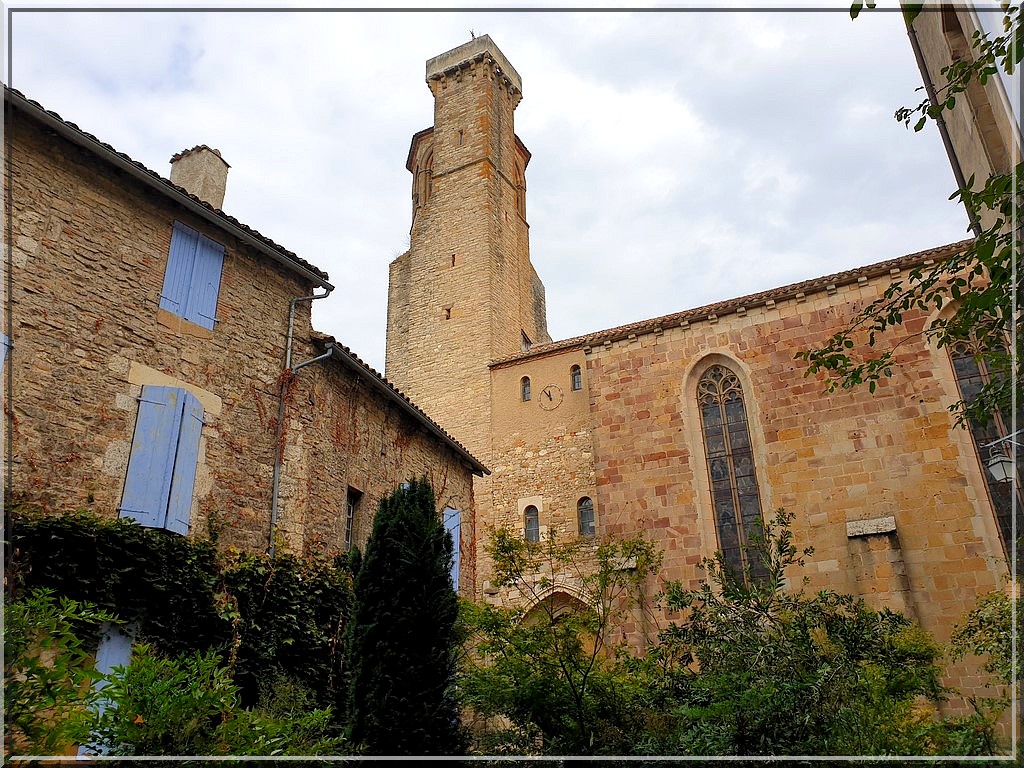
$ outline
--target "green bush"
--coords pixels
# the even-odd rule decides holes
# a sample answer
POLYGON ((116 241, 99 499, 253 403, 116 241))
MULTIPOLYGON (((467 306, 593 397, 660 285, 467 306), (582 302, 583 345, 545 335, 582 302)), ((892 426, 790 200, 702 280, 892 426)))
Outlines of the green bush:
POLYGON ((663 745, 666 754, 815 755, 947 754, 954 747, 971 753, 982 747, 976 740, 949 738, 957 732, 956 723, 940 721, 935 705, 946 693, 940 682, 940 648, 926 632, 897 612, 872 610, 858 598, 826 591, 813 594, 786 588, 786 569, 797 569, 810 549, 798 554, 789 527, 792 516, 779 510, 772 526, 755 543, 753 555, 761 558, 769 577, 763 580, 732 578, 720 556, 703 562, 709 579, 696 591, 669 584, 666 591, 668 608, 685 612, 685 619, 666 630, 661 639, 675 657, 670 676, 673 721, 663 745))
MULTIPOLYGON (((110 755, 315 755, 343 753, 344 739, 335 734, 330 711, 310 708, 310 696, 299 697, 303 707, 275 711, 273 699, 267 702, 269 706, 246 709, 241 706, 238 687, 232 681, 229 671, 215 652, 198 653, 178 659, 160 657, 148 645, 136 645, 130 666, 115 669, 102 693, 109 703, 94 727, 92 743, 104 745, 110 755)), ((294 699, 294 684, 289 692, 294 699)))
POLYGON ((91 725, 91 713, 87 707, 96 697, 92 687, 99 678, 93 663, 93 650, 98 627, 105 622, 117 622, 113 616, 90 605, 64 597, 58 598, 50 591, 34 590, 4 604, 4 674, 5 680, 4 717, 7 730, 5 740, 6 754, 55 755, 88 738, 91 725))
POLYGON ((9 581, 14 595, 36 588, 45 588, 74 600, 93 604, 138 627, 138 637, 169 658, 216 650, 224 655, 245 707, 256 705, 261 681, 284 675, 297 680, 314 693, 317 707, 330 708, 340 723, 344 715, 346 697, 343 646, 351 603, 351 576, 344 558, 328 562, 304 561, 290 555, 268 556, 219 551, 212 540, 187 538, 122 519, 102 519, 86 511, 52 516, 17 507, 8 514, 8 539, 12 555, 7 562, 9 581))

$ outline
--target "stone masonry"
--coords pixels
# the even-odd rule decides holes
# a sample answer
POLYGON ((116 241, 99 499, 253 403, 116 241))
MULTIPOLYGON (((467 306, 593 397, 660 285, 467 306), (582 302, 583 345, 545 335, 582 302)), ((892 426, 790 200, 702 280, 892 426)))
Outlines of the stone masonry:
MULTIPOLYGON (((559 342, 547 342, 542 303, 537 321, 528 323, 532 280, 525 217, 525 176, 517 181, 517 157, 511 112, 520 98, 519 77, 487 36, 428 61, 428 82, 435 99, 435 125, 415 135, 406 165, 413 174, 412 248, 391 264, 387 371, 486 461, 493 474, 475 485, 478 535, 476 596, 493 603, 515 603, 519 596, 496 589, 482 545, 488 525, 523 532, 525 507, 538 507, 541 534, 578 535, 577 503, 587 496, 594 501, 598 537, 644 534, 665 552, 664 571, 646 587, 652 596, 667 578, 695 587, 703 577, 698 563, 719 548, 696 389, 699 377, 713 364, 728 366, 742 386, 762 515, 767 520, 780 506, 793 513, 796 542, 815 547, 804 571, 812 589, 831 588, 911 615, 942 642, 980 594, 1002 586, 1009 573, 979 460, 969 432, 956 427, 946 407, 960 398, 947 351, 929 346, 920 332, 933 317, 907 312, 904 337, 884 337, 896 350, 896 375, 871 393, 865 388, 826 394, 821 380, 804 377, 805 364, 794 359, 796 352, 821 345, 891 284, 916 266, 930 263, 964 245, 960 243, 769 291, 559 342), (572 367, 581 367, 582 389, 572 390, 572 367), (507 280, 508 264, 518 265, 519 280, 507 280), (523 380, 529 378, 531 398, 523 400, 523 380)), ((617 631, 640 647, 669 618, 663 615, 652 625, 640 614, 617 631)), ((971 693, 981 680, 969 670, 951 682, 971 693)))
MULTIPOLYGON (((6 357, 4 401, 12 449, 5 457, 10 494, 53 510, 88 509, 105 516, 118 515, 143 385, 169 385, 195 394, 204 409, 190 531, 202 536, 216 517, 223 545, 261 552, 269 548, 274 464, 280 448, 282 476, 276 544, 285 550, 326 555, 342 550, 348 488, 361 492, 353 542, 365 544, 379 499, 410 477, 424 475, 438 484, 439 504, 463 510, 463 542, 473 541, 471 476, 484 468, 369 367, 326 360, 288 377, 283 374, 290 301, 327 287, 326 275, 255 232, 227 217, 190 192, 207 195, 209 184, 185 191, 107 148, 14 92, 5 92, 11 210, 11 313, 4 330, 14 344, 6 357), (214 328, 209 330, 159 307, 173 222, 178 221, 225 247, 214 328), (281 445, 277 444, 277 408, 284 380, 289 380, 281 445)), ((296 304, 293 362, 322 354, 325 342, 310 327, 310 302, 296 304)), ((207 155, 218 172, 228 166, 213 152, 199 147, 184 159, 207 155)), ((472 586, 472 557, 463 557, 464 584, 472 586)), ((180 184, 191 184, 189 174, 175 176, 180 184)))

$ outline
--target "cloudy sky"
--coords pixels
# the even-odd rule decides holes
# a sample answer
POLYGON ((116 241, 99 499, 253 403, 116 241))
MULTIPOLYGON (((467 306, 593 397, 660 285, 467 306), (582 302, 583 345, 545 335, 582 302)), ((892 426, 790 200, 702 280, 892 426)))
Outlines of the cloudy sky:
POLYGON ((224 210, 329 272, 337 291, 314 308, 314 324, 349 345, 372 366, 383 371, 388 265, 408 244, 411 175, 403 168, 412 133, 432 124, 432 99, 424 81, 425 60, 487 32, 523 78, 524 97, 516 112, 516 131, 533 154, 527 177, 532 260, 546 285, 550 332, 557 339, 676 311, 933 247, 965 237, 966 217, 948 197, 956 186, 934 127, 915 135, 892 118, 896 107, 918 103, 919 76, 899 13, 871 12, 852 22, 843 1, 833 12, 788 11, 516 12, 506 10, 429 12, 245 11, 229 4, 200 12, 42 11, 42 4, 11 3, 8 84, 165 176, 171 154, 202 142, 219 149, 231 165, 224 210))

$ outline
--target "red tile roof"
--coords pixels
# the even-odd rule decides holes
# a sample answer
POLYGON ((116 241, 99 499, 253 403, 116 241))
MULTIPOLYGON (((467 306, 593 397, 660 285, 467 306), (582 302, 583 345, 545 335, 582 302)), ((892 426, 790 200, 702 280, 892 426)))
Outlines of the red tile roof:
POLYGON ((329 278, 328 274, 257 231, 171 182, 127 155, 118 151, 73 123, 65 120, 57 113, 46 109, 17 90, 4 86, 4 100, 10 105, 56 129, 62 129, 66 137, 100 157, 119 165, 127 164, 154 187, 177 202, 189 201, 193 208, 196 203, 207 211, 211 222, 222 226, 234 235, 236 229, 252 238, 274 253, 280 262, 317 279, 325 288, 329 278))
POLYGON ((961 250, 972 241, 964 240, 862 267, 784 286, 675 313, 532 347, 528 352, 522 352, 500 358, 490 363, 490 367, 499 367, 577 347, 592 346, 679 325, 682 321, 697 322, 708 319, 712 315, 719 317, 735 312, 741 308, 753 308, 764 304, 770 300, 776 302, 822 291, 833 286, 837 287, 857 282, 861 278, 871 279, 889 274, 891 270, 911 268, 929 260, 940 260, 961 250))
POLYGON ((406 395, 383 376, 359 358, 351 349, 337 342, 333 336, 315 331, 311 334, 312 340, 325 349, 330 346, 334 349, 334 359, 347 363, 356 373, 372 384, 387 398, 401 407, 431 432, 448 444, 451 448, 470 464, 474 472, 481 475, 490 474, 489 470, 460 443, 432 419, 406 395))

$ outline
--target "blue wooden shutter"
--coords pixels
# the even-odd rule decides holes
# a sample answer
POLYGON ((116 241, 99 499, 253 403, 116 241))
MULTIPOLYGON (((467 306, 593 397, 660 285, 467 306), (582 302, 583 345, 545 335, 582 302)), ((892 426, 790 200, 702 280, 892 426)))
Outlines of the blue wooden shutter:
POLYGON ((191 286, 183 315, 185 319, 212 330, 214 326, 224 255, 223 246, 199 234, 191 282, 191 286))
POLYGON ((461 511, 454 509, 445 509, 444 514, 444 521, 445 529, 451 533, 453 542, 453 560, 451 570, 451 577, 454 590, 457 592, 459 588, 459 579, 461 527, 461 511))
POLYGON ((180 430, 178 438, 165 527, 169 530, 186 536, 190 526, 190 513, 193 497, 199 453, 199 444, 203 424, 204 410, 197 398, 186 390, 183 394, 183 407, 180 430))
MULTIPOLYGON (((100 626, 100 640, 96 655, 96 670, 103 675, 108 675, 117 667, 125 668, 130 664, 132 644, 138 628, 136 624, 121 626, 105 623, 100 626)), ((110 746, 97 739, 94 734, 93 743, 82 745, 78 751, 78 756, 98 755, 108 754, 110 746)), ((91 708, 100 716, 112 704, 108 699, 100 697, 91 708)), ((101 691, 109 682, 105 680, 98 680, 94 687, 96 691, 101 691)))
POLYGON ((196 258, 196 252, 200 237, 199 233, 177 222, 174 222, 160 302, 160 307, 179 316, 184 315, 187 300, 190 294, 190 286, 196 258))
POLYGON ((120 511, 120 517, 129 517, 146 526, 161 527, 165 524, 176 450, 181 423, 183 390, 171 387, 150 385, 143 387, 120 511))
MULTIPOLYGON (((101 627, 99 644, 96 656, 96 670, 104 675, 109 675, 115 667, 127 667, 130 662, 132 644, 137 627, 130 625, 122 627, 105 622, 101 627)), ((95 686, 96 690, 102 690, 108 681, 98 681, 95 686)), ((100 712, 109 704, 105 701, 101 701, 100 712)))
POLYGON ((4 334, 0 332, 0 346, 2 346, 2 351, 0 351, 0 373, 2 373, 8 350, 11 345, 8 337, 4 334))

